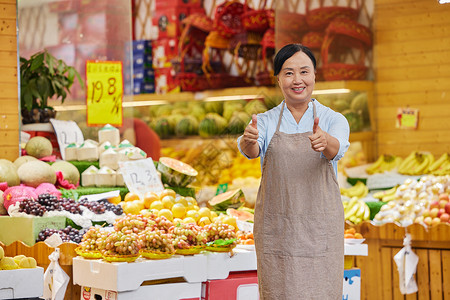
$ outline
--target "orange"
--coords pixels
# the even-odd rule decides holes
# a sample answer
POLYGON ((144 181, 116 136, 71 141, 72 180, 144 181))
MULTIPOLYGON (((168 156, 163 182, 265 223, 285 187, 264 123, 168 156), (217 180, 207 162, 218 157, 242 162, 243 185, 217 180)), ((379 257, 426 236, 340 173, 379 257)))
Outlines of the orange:
POLYGON ((125 202, 130 201, 139 200, 139 196, 137 194, 130 192, 129 192, 125 195, 124 200, 125 201, 127 201, 125 202))
POLYGON ((356 237, 352 234, 348 233, 347 233, 345 235, 344 233, 344 238, 351 238, 352 239, 356 237))
POLYGON ((120 193, 118 196, 114 197, 108 198, 108 202, 109 202, 116 205, 120 203, 122 200, 121 195, 120 197, 120 193))
POLYGON ((156 193, 152 192, 146 192, 144 196, 144 204, 145 208, 150 208, 150 206, 152 202, 160 200, 160 199, 156 193))
POLYGON ((246 239, 248 240, 244 240, 243 243, 245 245, 254 245, 254 240, 250 239, 246 239))
POLYGON ((344 231, 346 232, 344 233, 355 234, 356 232, 355 228, 350 228, 344 231))
POLYGON ((161 195, 159 195, 161 199, 165 196, 169 195, 173 197, 174 198, 176 198, 176 192, 174 190, 170 189, 165 189, 159 194, 161 195))
POLYGON ((164 206, 162 202, 158 200, 159 201, 155 201, 151 203, 150 207, 151 209, 155 209, 160 210, 164 208, 164 206))

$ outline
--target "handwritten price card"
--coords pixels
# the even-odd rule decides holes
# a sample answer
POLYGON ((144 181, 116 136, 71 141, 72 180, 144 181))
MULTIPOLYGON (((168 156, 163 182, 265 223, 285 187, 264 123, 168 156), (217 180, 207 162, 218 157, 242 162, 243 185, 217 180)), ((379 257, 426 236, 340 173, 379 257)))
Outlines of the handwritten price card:
POLYGON ((419 110, 418 109, 406 108, 398 108, 397 110, 397 114, 396 127, 402 129, 417 129, 418 125, 419 114, 419 110))
POLYGON ((86 79, 87 91, 86 95, 87 99, 87 124, 90 126, 102 125, 109 124, 117 126, 122 126, 122 103, 123 89, 122 66, 122 62, 118 61, 87 61, 86 66, 86 79))
POLYGON ((132 161, 127 161, 119 162, 119 167, 124 179, 126 185, 130 192, 137 194, 142 199, 146 192, 151 191, 158 193, 162 191, 164 188, 160 178, 157 172, 154 164, 151 158, 132 161))
POLYGON ((54 119, 50 119, 50 122, 52 125, 57 138, 61 154, 62 159, 66 160, 65 155, 65 150, 68 145, 73 143, 78 144, 83 143, 84 139, 83 134, 81 130, 77 124, 73 121, 58 120, 54 119))

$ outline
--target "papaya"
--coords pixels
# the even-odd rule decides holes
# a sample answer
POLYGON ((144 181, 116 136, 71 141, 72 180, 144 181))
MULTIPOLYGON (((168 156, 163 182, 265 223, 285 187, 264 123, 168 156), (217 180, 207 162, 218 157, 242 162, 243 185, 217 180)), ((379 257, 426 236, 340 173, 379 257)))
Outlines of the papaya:
POLYGON ((250 212, 242 210, 238 210, 233 208, 229 208, 225 211, 227 215, 235 218, 241 221, 249 221, 254 222, 254 214, 253 214, 250 212))

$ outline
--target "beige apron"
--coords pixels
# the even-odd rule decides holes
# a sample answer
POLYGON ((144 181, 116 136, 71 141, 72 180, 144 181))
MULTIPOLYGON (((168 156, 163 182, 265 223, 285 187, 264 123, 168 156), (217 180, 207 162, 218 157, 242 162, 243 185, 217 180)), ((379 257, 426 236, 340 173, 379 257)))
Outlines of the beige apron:
MULTIPOLYGON (((325 300, 333 300, 342 299, 344 261, 344 214, 338 185, 332 165, 327 159, 321 157, 321 153, 312 150, 309 138, 311 132, 288 134, 279 131, 285 103, 283 103, 276 130, 269 145, 264 159, 261 182, 256 203, 254 229, 260 299, 269 300, 273 299, 304 300, 314 299, 325 300)), ((313 114, 316 118, 316 107, 313 100, 313 114)))

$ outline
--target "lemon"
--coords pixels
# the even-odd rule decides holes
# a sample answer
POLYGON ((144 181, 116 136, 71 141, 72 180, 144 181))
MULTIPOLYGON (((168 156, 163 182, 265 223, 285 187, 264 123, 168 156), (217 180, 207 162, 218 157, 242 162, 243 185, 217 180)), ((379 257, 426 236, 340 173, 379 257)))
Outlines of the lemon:
POLYGON ((216 212, 214 211, 210 211, 210 217, 211 221, 213 218, 217 218, 218 216, 216 212))
POLYGON ((207 217, 201 217, 198 221, 198 225, 200 226, 204 226, 210 224, 211 224, 211 220, 207 217))
POLYGON ((152 202, 153 203, 155 201, 159 201, 160 199, 158 195, 156 193, 152 192, 146 192, 144 196, 144 204, 145 208, 150 208, 152 202))
POLYGON ((164 206, 162 202, 160 201, 155 201, 151 203, 150 208, 151 209, 156 209, 160 210, 164 208, 164 206))
POLYGON ((194 204, 192 205, 197 205, 197 202, 195 198, 188 196, 189 197, 185 197, 185 200, 189 203, 194 204))
POLYGON ((199 209, 198 212, 200 216, 200 218, 204 217, 208 217, 209 220, 211 217, 211 213, 210 209, 206 207, 203 207, 199 209))
POLYGON ((175 202, 175 198, 169 195, 165 196, 161 199, 161 201, 163 204, 165 208, 170 209, 171 209, 175 202))
POLYGON ((136 194, 129 192, 125 195, 124 200, 125 201, 127 201, 125 202, 130 201, 139 200, 139 196, 136 194))
POLYGON ((107 199, 108 201, 109 202, 116 205, 120 203, 122 200, 120 195, 113 197, 107 199))
POLYGON ((160 193, 160 197, 161 199, 165 196, 169 195, 173 197, 174 198, 176 198, 176 192, 174 190, 170 189, 166 189, 164 190, 160 193))
POLYGON ((196 210, 190 210, 186 212, 186 217, 190 217, 194 219, 196 223, 200 218, 199 212, 196 210))
POLYGON ((187 217, 183 219, 183 223, 191 223, 196 224, 195 218, 194 220, 192 217, 187 217))
POLYGON ((175 203, 172 207, 171 209, 174 217, 177 218, 184 218, 186 213, 186 209, 184 205, 180 203, 175 203))
POLYGON ((173 220, 173 215, 171 210, 164 208, 165 209, 161 209, 158 214, 158 217, 164 216, 167 219, 171 221, 173 220))
POLYGON ((176 198, 175 199, 175 203, 179 203, 186 207, 190 206, 189 205, 188 201, 185 199, 186 198, 181 196, 176 198))
POLYGON ((222 219, 222 223, 230 225, 234 227, 237 232, 237 230, 238 228, 236 220, 234 217, 231 217, 227 216, 222 219))

